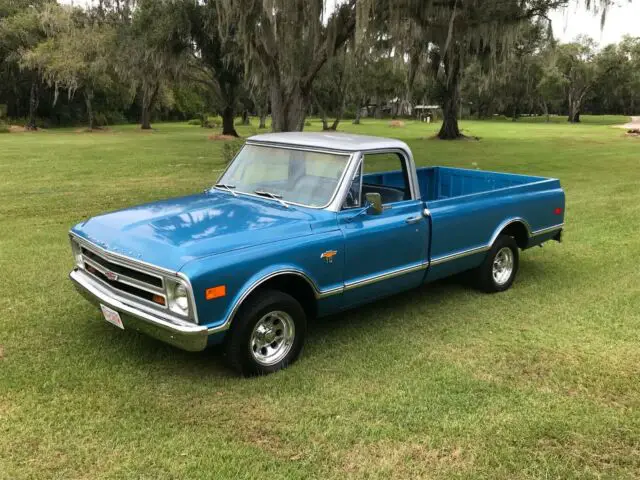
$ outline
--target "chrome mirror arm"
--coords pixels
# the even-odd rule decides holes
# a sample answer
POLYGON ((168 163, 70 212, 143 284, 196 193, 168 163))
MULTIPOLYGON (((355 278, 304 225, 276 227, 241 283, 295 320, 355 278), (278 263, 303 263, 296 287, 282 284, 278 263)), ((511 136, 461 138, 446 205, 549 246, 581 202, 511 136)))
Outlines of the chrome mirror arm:
POLYGON ((371 204, 367 202, 356 214, 346 219, 347 222, 351 222, 355 220, 357 218, 368 213, 368 211, 371 206, 371 204))

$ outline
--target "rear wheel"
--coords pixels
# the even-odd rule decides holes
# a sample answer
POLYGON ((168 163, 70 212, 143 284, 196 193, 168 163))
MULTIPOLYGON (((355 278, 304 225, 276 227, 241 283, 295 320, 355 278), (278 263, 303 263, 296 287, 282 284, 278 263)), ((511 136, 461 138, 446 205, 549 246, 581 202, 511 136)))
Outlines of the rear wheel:
POLYGON ((483 263, 476 271, 476 281, 479 288, 485 292, 492 293, 504 291, 511 287, 516 276, 519 266, 519 251, 517 243, 513 237, 506 235, 500 235, 496 240, 487 255, 483 263))
POLYGON ((302 350, 306 329, 306 316, 304 310, 298 301, 286 293, 275 290, 266 290, 252 295, 240 309, 234 319, 226 340, 226 354, 229 365, 243 375, 261 375, 275 372, 284 368, 296 360, 302 350))

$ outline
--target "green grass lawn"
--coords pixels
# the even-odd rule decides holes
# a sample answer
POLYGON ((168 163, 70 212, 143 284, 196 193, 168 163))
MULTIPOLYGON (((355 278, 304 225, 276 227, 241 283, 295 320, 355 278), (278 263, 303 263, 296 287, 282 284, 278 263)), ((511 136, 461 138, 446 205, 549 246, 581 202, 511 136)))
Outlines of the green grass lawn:
POLYGON ((622 130, 587 121, 583 124, 512 122, 462 122, 462 129, 482 141, 443 142, 431 139, 439 126, 408 122, 404 128, 390 128, 387 121, 364 120, 362 125, 340 124, 340 130, 402 138, 412 147, 418 165, 445 165, 559 177, 567 193, 565 242, 527 251, 522 257, 519 277, 511 290, 497 295, 484 295, 454 281, 441 282, 314 324, 302 359, 284 372, 262 378, 240 379, 224 368, 216 350, 191 355, 137 334, 112 328, 74 290, 66 275, 73 265, 66 233, 72 224, 97 213, 166 197, 196 192, 214 183, 222 167, 223 142, 206 139, 213 132, 184 124, 161 124, 150 134, 128 125, 92 135, 71 130, 0 134, 0 478, 336 478, 637 478, 640 474, 640 167, 640 139, 624 137, 622 130))

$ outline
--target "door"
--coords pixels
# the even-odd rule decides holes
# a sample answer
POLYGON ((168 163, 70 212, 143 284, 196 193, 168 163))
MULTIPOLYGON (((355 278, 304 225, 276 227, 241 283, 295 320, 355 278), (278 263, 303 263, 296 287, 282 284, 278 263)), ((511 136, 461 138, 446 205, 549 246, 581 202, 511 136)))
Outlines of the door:
POLYGON ((342 210, 338 215, 339 223, 344 237, 345 253, 344 277, 345 287, 344 296, 345 306, 351 306, 418 286, 424 278, 429 234, 429 221, 424 215, 424 203, 416 197, 410 181, 407 160, 402 153, 389 152, 364 155, 361 167, 352 181, 352 185, 342 210), (364 209, 366 193, 380 193, 384 211, 376 215, 364 209))

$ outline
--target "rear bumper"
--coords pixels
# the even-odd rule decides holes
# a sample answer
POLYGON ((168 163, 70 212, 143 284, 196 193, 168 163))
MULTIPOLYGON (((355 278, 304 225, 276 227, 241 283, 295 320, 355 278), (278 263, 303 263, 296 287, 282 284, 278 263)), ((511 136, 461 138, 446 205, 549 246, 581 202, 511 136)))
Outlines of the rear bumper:
POLYGON ((81 270, 73 270, 69 276, 76 288, 89 302, 98 306, 102 304, 118 312, 126 329, 134 329, 166 343, 170 344, 187 351, 199 351, 204 349, 208 342, 208 331, 207 327, 187 322, 162 317, 124 303, 116 297, 108 290, 81 270))

